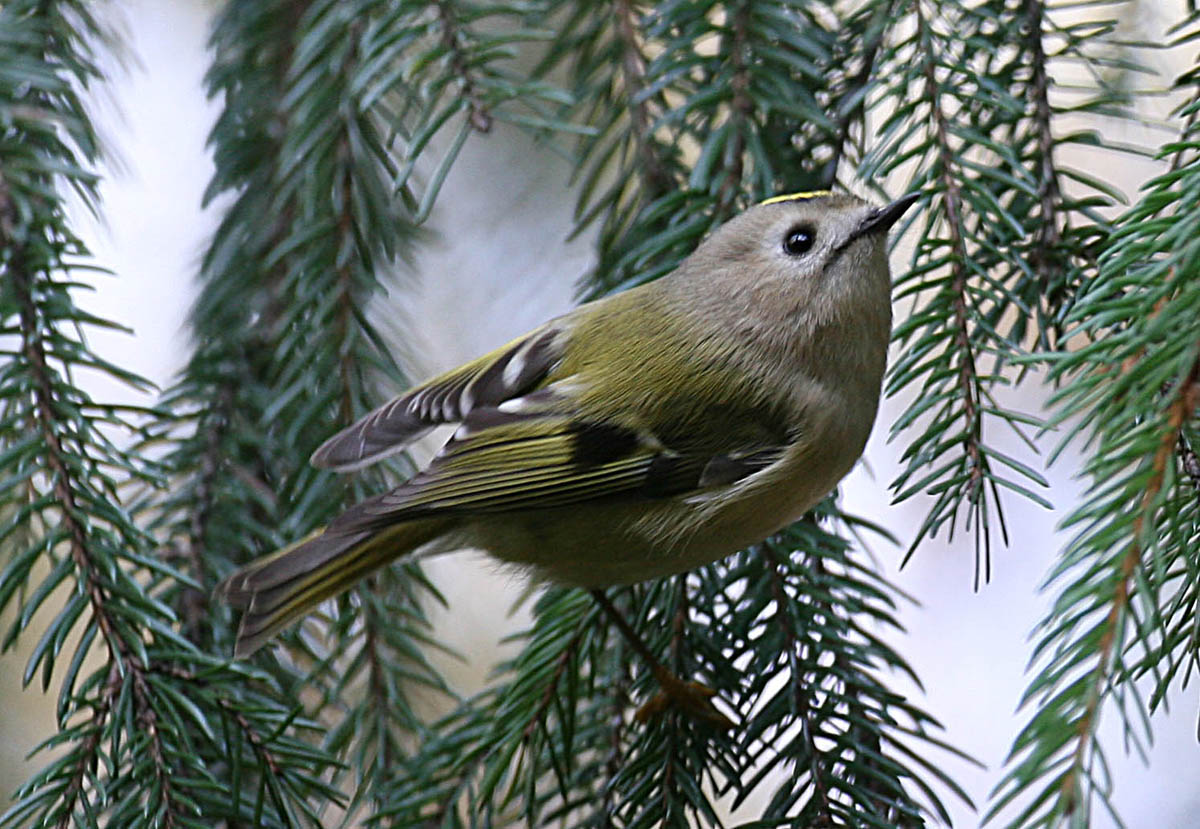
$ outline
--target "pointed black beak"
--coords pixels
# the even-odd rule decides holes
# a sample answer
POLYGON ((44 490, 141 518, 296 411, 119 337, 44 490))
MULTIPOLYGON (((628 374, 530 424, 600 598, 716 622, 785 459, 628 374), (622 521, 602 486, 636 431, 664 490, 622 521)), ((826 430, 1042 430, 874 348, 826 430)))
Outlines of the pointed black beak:
POLYGON ((873 233, 886 233, 893 225, 920 197, 920 193, 913 193, 902 197, 884 207, 876 209, 869 214, 854 234, 854 238, 873 233))

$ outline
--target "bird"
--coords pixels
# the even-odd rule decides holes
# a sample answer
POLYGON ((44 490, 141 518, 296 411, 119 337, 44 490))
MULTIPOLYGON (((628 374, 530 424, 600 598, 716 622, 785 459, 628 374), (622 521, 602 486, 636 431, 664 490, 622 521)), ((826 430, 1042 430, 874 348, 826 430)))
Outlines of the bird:
POLYGON ((541 581, 599 590, 692 570, 754 544, 796 520, 836 487, 863 452, 877 412, 891 326, 891 285, 887 257, 887 231, 919 197, 912 193, 881 208, 853 195, 821 191, 780 195, 752 206, 714 230, 671 274, 577 307, 475 360, 427 380, 394 398, 329 438, 310 458, 316 467, 350 473, 402 450, 435 427, 451 423, 456 429, 428 465, 403 483, 348 508, 319 532, 236 570, 218 586, 217 595, 243 611, 234 656, 245 659, 310 610, 395 558, 477 548, 541 581))

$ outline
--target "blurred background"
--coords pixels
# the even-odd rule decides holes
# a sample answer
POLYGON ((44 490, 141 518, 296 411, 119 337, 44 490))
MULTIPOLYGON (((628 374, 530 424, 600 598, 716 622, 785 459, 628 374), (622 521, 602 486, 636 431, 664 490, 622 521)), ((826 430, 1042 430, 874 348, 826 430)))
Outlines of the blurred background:
MULTIPOLYGON (((105 138, 116 155, 103 184, 105 222, 100 225, 79 210, 79 223, 96 260, 117 275, 95 278, 95 293, 82 301, 88 310, 132 327, 133 335, 107 332, 88 335, 104 356, 166 387, 183 364, 188 347, 184 324, 200 254, 213 230, 222 204, 201 211, 200 198, 213 170, 204 142, 217 111, 201 90, 212 4, 182 0, 139 0, 107 8, 129 43, 128 62, 94 101, 105 138)), ((414 378, 448 368, 512 337, 572 305, 577 280, 590 264, 589 238, 568 241, 574 200, 567 162, 502 122, 485 138, 473 138, 450 175, 428 226, 434 232, 379 311, 383 324, 403 346, 404 361, 414 378)), ((1055 529, 1063 514, 1008 498, 1010 545, 995 549, 992 581, 974 593, 971 536, 925 543, 905 568, 898 569, 903 550, 880 544, 872 550, 883 572, 914 599, 899 612, 907 632, 889 635, 923 680, 924 690, 897 682, 946 725, 946 739, 983 761, 983 770, 956 761, 949 769, 978 803, 985 803, 1024 716, 1015 711, 1028 677, 1029 635, 1049 601, 1038 589, 1063 538, 1055 529)), ((1158 717, 1149 764, 1121 752, 1119 724, 1112 718, 1104 726, 1118 784, 1115 801, 1130 826, 1184 829, 1200 825, 1200 747, 1197 743, 1197 695, 1195 687, 1174 693, 1168 717, 1158 717)), ((442 666, 463 691, 478 688, 503 651, 501 637, 521 622, 509 610, 525 585, 468 552, 429 562, 429 569, 453 609, 433 612, 439 635, 470 658, 467 664, 447 660, 442 666)), ((22 653, 5 654, 0 667, 0 803, 44 761, 25 757, 53 729, 54 694, 21 688, 22 653)), ((887 485, 899 471, 897 450, 886 441, 889 425, 909 401, 886 401, 865 458, 841 490, 848 512, 869 516, 907 543, 924 513, 919 498, 893 508, 887 485)), ((1077 457, 1068 452, 1046 471, 1050 500, 1064 509, 1078 500, 1077 457)), ((1124 161, 1094 172, 1131 194, 1155 171, 1155 164, 1124 161)), ((1166 118, 1171 102, 1163 97, 1141 125, 1125 124, 1127 143, 1159 143, 1164 135, 1154 121, 1166 118)), ((1131 34, 1161 36, 1160 3, 1149 0, 1129 7, 1131 34)), ((97 383, 91 392, 99 399, 146 403, 127 388, 97 383)), ((1018 441, 994 438, 1001 448, 1041 469, 1043 463, 1018 441)), ((1185 56, 1167 52, 1155 56, 1165 86, 1185 56)), ((1040 411, 1046 398, 1026 393, 1007 404, 1026 411, 1040 411)), ((976 825, 979 818, 951 799, 957 825, 976 825)), ((1088 170, 1096 157, 1060 160, 1088 170)), ((1112 825, 1111 817, 1097 813, 1094 826, 1112 825)), ((892 262, 906 261, 903 239, 892 262)))

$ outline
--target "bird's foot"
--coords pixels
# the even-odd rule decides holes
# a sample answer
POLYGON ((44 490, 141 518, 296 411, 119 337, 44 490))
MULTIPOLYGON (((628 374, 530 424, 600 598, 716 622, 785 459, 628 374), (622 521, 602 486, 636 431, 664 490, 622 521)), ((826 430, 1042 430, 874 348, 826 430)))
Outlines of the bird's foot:
POLYGON ((669 671, 659 666, 655 666, 654 675, 661 689, 636 711, 635 718, 639 723, 645 723, 664 712, 669 708, 674 707, 693 719, 723 730, 731 730, 736 724, 714 706, 712 700, 716 695, 715 691, 699 682, 682 680, 669 671))

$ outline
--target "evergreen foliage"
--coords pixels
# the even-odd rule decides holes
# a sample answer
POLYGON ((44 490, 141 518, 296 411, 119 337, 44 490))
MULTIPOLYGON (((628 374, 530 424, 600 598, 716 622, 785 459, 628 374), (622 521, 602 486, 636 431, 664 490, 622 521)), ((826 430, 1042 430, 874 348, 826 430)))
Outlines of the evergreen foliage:
MULTIPOLYGON (((1040 448, 1050 426, 1085 448, 1090 488, 1066 522, 1076 531, 1046 582, 1057 599, 1037 630, 1025 725, 984 815, 1007 826, 1081 825, 1114 789, 1096 727, 1105 712, 1121 717, 1131 746, 1144 746, 1170 686, 1197 664, 1200 591, 1200 206, 1200 79, 1194 70, 1175 81, 1180 104, 1158 177, 1114 220, 1119 195, 1099 177, 1061 163, 1074 147, 1136 152, 1108 145, 1097 126, 1136 100, 1140 48, 1117 37, 1126 2, 1110 2, 1079 17, 1037 0, 772 0, 584 3, 550 0, 226 0, 213 24, 208 91, 222 109, 209 139, 217 168, 205 199, 228 203, 200 268, 191 360, 163 394, 89 348, 85 330, 120 325, 85 313, 75 299, 96 265, 68 223, 67 198, 98 212, 96 170, 102 155, 85 103, 100 77, 96 54, 121 47, 79 0, 0 1, 0 609, 13 618, 2 642, 35 641, 22 677, 58 694, 57 729, 41 746, 45 766, 17 793, 0 826, 303 826, 308 825, 662 827, 720 824, 727 809, 765 803, 743 826, 919 826, 949 822, 948 801, 969 799, 942 766, 962 754, 939 738, 936 719, 892 688, 912 668, 882 637, 904 598, 864 554, 859 536, 877 528, 840 510, 834 497, 776 537, 696 572, 607 593, 670 670, 706 684, 737 727, 726 731, 669 709, 634 715, 658 688, 646 666, 587 593, 554 587, 539 594, 519 651, 477 698, 457 699, 428 658, 440 646, 424 610, 440 598, 417 564, 402 562, 369 579, 248 663, 229 661, 235 618, 209 600, 215 583, 237 565, 315 530, 347 505, 411 472, 405 458, 348 479, 311 468, 306 458, 326 436, 408 383, 371 320, 466 140, 482 140, 500 118, 571 154, 576 166, 578 231, 597 230, 596 264, 580 292, 592 297, 668 273, 713 227, 772 193, 830 188, 923 193, 925 209, 906 220, 916 241, 911 261, 896 268, 897 352, 886 389, 916 396, 892 430, 905 449, 895 500, 924 497, 931 507, 908 552, 944 530, 973 532, 978 581, 987 577, 1004 498, 1046 503, 1042 473, 995 447, 995 427, 1012 428, 1040 448), (1058 390, 1047 422, 1003 404, 1003 388, 1048 377, 1058 390), (147 394, 143 409, 91 400, 76 376, 97 370, 147 394), (431 689, 451 712, 430 723, 415 698, 431 689)), ((1198 34, 1190 16, 1172 34, 1183 45, 1198 34)))

